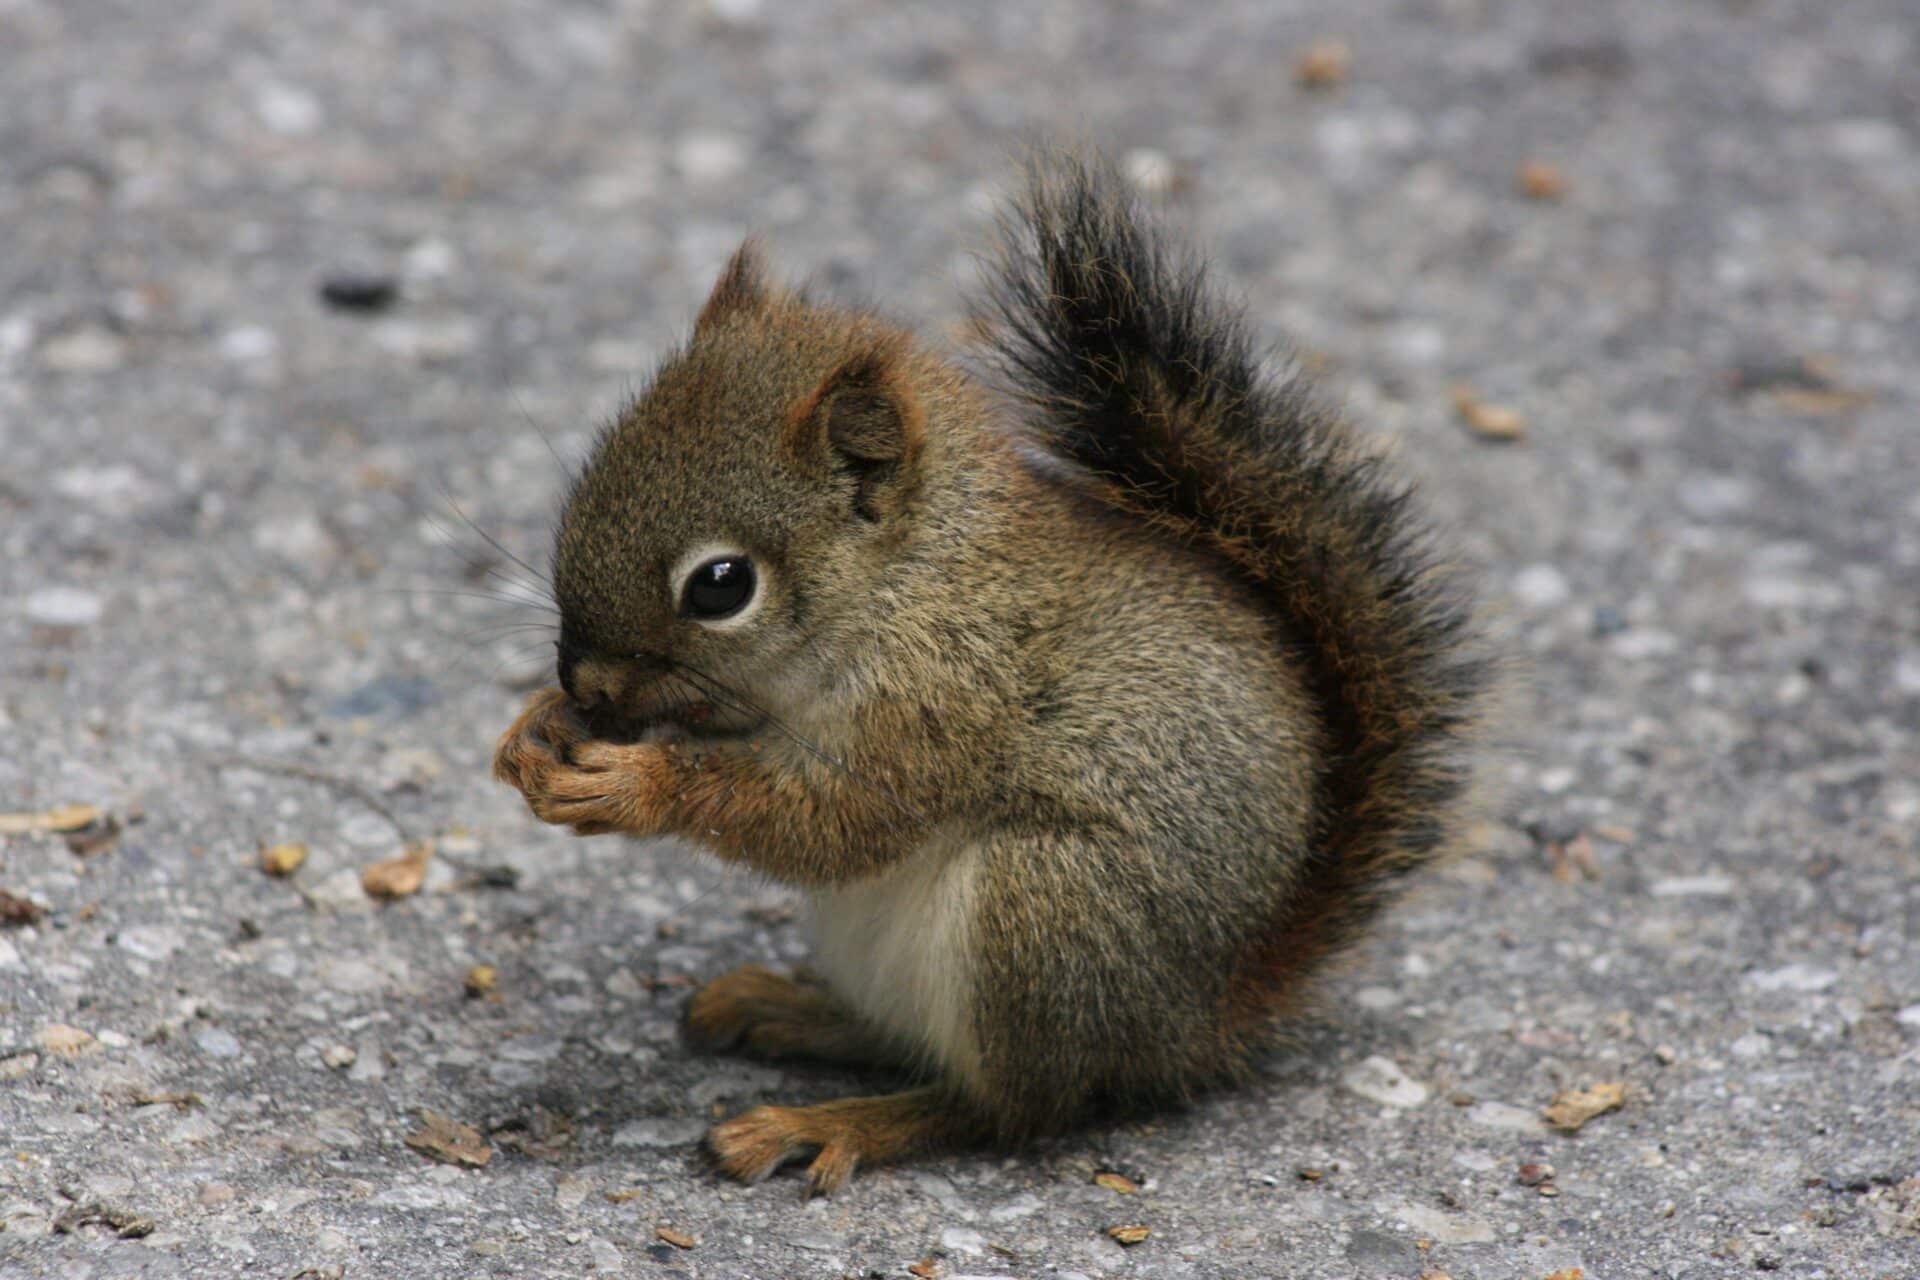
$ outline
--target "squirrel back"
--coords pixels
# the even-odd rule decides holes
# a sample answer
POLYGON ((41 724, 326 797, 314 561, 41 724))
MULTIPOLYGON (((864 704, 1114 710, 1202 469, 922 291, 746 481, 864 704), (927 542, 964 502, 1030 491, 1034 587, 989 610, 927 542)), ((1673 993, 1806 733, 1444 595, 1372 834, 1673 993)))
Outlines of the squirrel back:
POLYGON ((1111 170, 1099 162, 1049 155, 1031 165, 1026 199, 1004 223, 1001 271, 989 288, 982 320, 1006 389, 1026 407, 1025 425, 1038 447, 1084 471, 1102 501, 1216 557, 1257 588, 1308 640, 1302 651, 1328 743, 1315 808, 1317 839, 1268 936, 1239 977, 1234 1015, 1245 1022, 1291 1007, 1308 972, 1357 937, 1405 873, 1433 859, 1453 843, 1473 778, 1471 746, 1490 684, 1490 666, 1475 644, 1467 596, 1441 571, 1409 511, 1409 494, 1297 378, 1276 378, 1263 371, 1240 312, 1217 295, 1201 262, 1162 241, 1111 170))

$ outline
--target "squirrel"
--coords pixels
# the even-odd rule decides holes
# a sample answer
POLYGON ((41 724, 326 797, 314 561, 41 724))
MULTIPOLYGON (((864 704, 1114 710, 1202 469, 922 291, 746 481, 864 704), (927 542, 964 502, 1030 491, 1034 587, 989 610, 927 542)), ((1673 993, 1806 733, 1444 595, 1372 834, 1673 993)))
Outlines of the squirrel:
POLYGON ((497 746, 494 768, 541 819, 583 834, 676 835, 807 893, 817 931, 811 969, 791 976, 753 965, 712 980, 688 1002, 684 1029, 697 1047, 904 1070, 905 1091, 801 1106, 758 1106, 712 1128, 707 1143, 723 1172, 748 1182, 809 1155, 808 1193, 831 1193, 858 1167, 955 1147, 1015 1145, 1105 1113, 1174 1103, 1240 1077, 1306 1001, 1311 977, 1376 915, 1405 875, 1456 845, 1467 823, 1490 668, 1466 589, 1438 563, 1403 481, 1299 380, 1264 368, 1243 317, 1097 156, 1040 154, 1002 230, 1002 253, 975 316, 989 348, 984 376, 867 311, 826 304, 774 282, 753 239, 731 257, 682 347, 598 440, 563 506, 553 558, 559 685, 536 693, 497 746))

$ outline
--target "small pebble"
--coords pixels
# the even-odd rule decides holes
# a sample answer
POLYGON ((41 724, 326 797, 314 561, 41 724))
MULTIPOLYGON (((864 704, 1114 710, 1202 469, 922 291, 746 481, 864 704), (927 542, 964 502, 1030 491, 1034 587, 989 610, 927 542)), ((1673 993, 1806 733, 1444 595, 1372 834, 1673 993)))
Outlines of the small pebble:
POLYGON ((54 1054, 65 1057, 77 1057, 98 1047, 95 1037, 83 1029, 67 1024, 55 1023, 42 1029, 38 1037, 40 1044, 54 1054))
POLYGON ((318 99, 310 92, 298 86, 271 80, 256 90, 254 105, 261 122, 272 132, 287 137, 307 136, 317 131, 323 122, 324 112, 318 99))
POLYGON ((195 1042, 202 1052, 216 1059, 231 1059, 239 1057, 243 1050, 240 1041, 229 1031, 222 1028, 211 1027, 200 1030, 194 1037, 195 1042))
POLYGON ((675 165, 684 178, 696 183, 716 183, 735 176, 745 168, 751 156, 747 143, 735 134, 720 132, 698 132, 685 135, 674 147, 675 165))
POLYGON ((1349 1091, 1363 1098, 1394 1108, 1407 1108, 1421 1105, 1428 1096, 1428 1087, 1408 1077, 1391 1059, 1375 1055, 1365 1059, 1342 1074, 1341 1083, 1349 1091))
POLYGON ((359 1056, 353 1047, 342 1044, 335 1044, 322 1051, 322 1061, 331 1069, 342 1070, 352 1066, 359 1056))
POLYGON ((25 600, 25 614, 30 621, 50 627, 83 627, 99 621, 104 610, 103 600, 98 593, 70 587, 51 587, 30 593, 25 600))
POLYGON ((1326 89, 1338 86, 1349 77, 1351 66, 1351 51, 1345 42, 1337 40, 1323 40, 1309 46, 1296 63, 1295 78, 1302 87, 1310 89, 1326 89))
POLYGON ((387 310, 399 298, 399 283, 394 277, 385 275, 343 273, 324 278, 318 293, 325 303, 336 310, 364 313, 373 313, 387 310))
POLYGON ((126 342, 110 330, 97 326, 87 326, 50 339, 40 348, 39 359, 43 366, 56 372, 76 374, 94 374, 112 371, 125 363, 127 352, 126 342))
POLYGON ((1570 184, 1564 173, 1552 165, 1537 161, 1529 161, 1520 166, 1516 175, 1516 185, 1521 194, 1530 199, 1540 201, 1558 201, 1566 195, 1570 184))
POLYGON ((306 860, 309 854, 308 845, 298 842, 287 842, 268 847, 262 851, 260 858, 262 869, 271 876, 282 877, 292 875, 306 860))

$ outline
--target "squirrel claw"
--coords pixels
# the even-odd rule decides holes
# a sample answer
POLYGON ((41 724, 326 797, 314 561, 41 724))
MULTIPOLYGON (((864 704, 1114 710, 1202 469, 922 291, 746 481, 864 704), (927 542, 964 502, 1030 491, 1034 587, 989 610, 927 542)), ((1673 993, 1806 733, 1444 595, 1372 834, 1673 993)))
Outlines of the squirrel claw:
POLYGON ((807 1122, 807 1113, 817 1108, 785 1108, 762 1105, 712 1129, 708 1138, 709 1149, 724 1172, 743 1183, 758 1184, 782 1166, 815 1148, 818 1152, 808 1168, 804 1197, 832 1194, 847 1181, 859 1163, 859 1147, 853 1135, 842 1132, 822 1142, 818 1127, 807 1122))
POLYGON ((786 1163, 814 1151, 807 1175, 806 1195, 832 1195, 861 1165, 880 1163, 977 1134, 971 1125, 935 1087, 924 1087, 893 1095, 847 1099, 798 1108, 759 1106, 711 1129, 706 1143, 723 1172, 746 1183, 757 1183, 786 1163))

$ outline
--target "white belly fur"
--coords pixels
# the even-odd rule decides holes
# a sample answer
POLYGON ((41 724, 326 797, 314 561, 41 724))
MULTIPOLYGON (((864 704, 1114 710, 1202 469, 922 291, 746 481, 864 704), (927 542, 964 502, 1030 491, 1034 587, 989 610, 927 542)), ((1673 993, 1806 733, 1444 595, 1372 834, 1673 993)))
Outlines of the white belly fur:
POLYGON ((840 998, 922 1060, 971 1084, 979 1079, 980 1051, 971 1016, 973 902, 980 857, 976 849, 947 835, 937 835, 901 864, 873 878, 812 892, 815 938, 813 965, 840 998))

